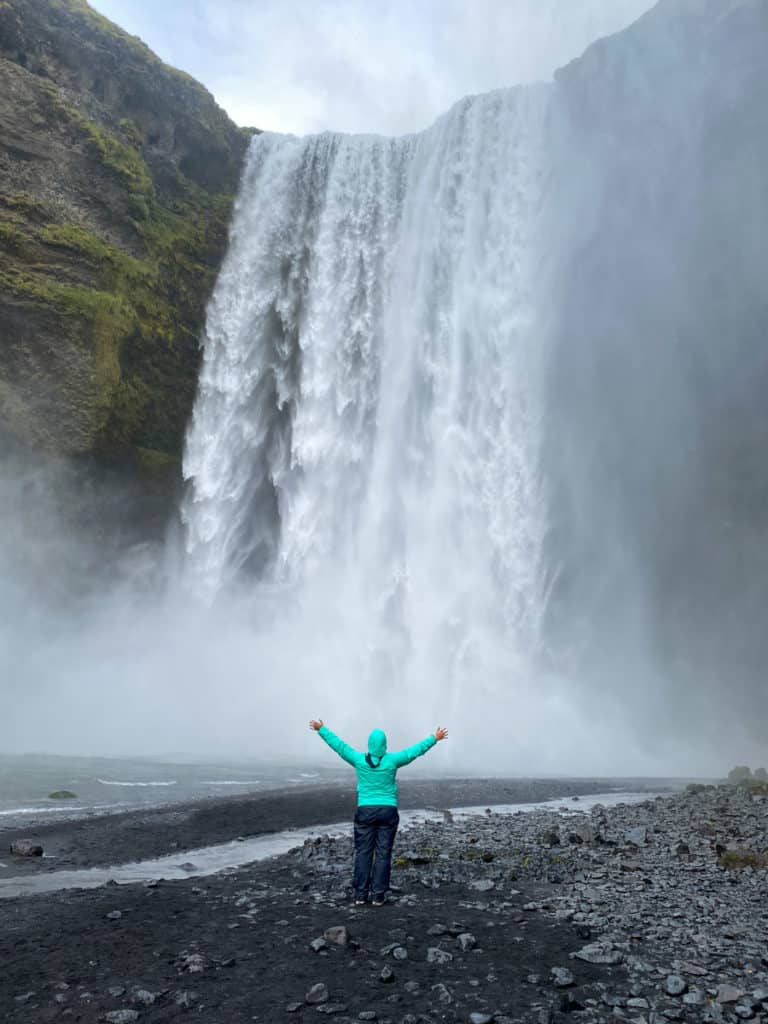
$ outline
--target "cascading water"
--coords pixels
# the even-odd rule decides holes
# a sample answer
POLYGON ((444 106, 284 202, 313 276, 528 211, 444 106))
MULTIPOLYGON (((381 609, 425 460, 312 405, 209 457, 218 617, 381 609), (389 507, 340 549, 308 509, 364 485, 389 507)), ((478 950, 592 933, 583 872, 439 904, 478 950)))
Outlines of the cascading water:
POLYGON ((400 139, 326 134, 302 139, 269 134, 254 138, 235 213, 230 246, 209 310, 199 394, 183 466, 190 485, 183 509, 189 578, 208 601, 242 584, 271 597, 272 618, 288 637, 282 656, 302 663, 297 676, 337 687, 344 676, 360 695, 382 681, 397 700, 415 694, 434 711, 448 699, 502 680, 508 688, 536 650, 545 598, 540 555, 546 523, 539 474, 542 341, 536 285, 546 168, 543 140, 551 87, 543 85, 501 91, 463 100, 426 132, 400 139))

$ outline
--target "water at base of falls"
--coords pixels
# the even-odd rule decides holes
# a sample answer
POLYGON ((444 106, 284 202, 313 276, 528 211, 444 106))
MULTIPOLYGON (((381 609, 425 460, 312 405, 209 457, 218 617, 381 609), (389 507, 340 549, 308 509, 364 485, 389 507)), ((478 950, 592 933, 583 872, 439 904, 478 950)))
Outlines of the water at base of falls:
POLYGON ((539 481, 541 341, 536 283, 541 250, 539 226, 547 173, 543 142, 550 86, 506 90, 463 100, 425 133, 400 139, 326 134, 303 139, 267 134, 254 138, 235 213, 230 247, 209 308, 199 394, 183 465, 190 485, 184 508, 188 580, 196 592, 209 602, 237 586, 260 595, 259 621, 269 624, 283 658, 293 659, 297 676, 376 695, 384 683, 396 702, 417 692, 450 712, 464 688, 514 677, 536 648, 545 595, 540 555, 546 522, 539 481))

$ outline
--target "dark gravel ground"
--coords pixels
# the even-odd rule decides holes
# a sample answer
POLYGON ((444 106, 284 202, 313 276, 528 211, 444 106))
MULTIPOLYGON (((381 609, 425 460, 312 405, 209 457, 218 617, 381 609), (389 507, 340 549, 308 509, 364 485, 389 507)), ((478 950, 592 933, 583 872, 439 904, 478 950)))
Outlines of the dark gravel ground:
MULTIPOLYGON (((524 912, 526 902, 546 899, 552 888, 539 878, 509 879, 490 894, 481 887, 488 865, 463 852, 459 875, 439 882, 431 869, 414 868, 407 857, 412 840, 405 831, 397 839, 392 901, 382 908, 350 906, 351 842, 311 844, 278 858, 203 879, 123 886, 0 900, 0 1022, 23 1024, 57 1020, 150 1024, 185 1017, 211 1024, 235 1024, 252 1021, 372 1020, 402 1024, 468 1020, 473 1013, 500 1024, 514 1020, 551 1024, 553 1003, 570 1013, 610 982, 612 968, 579 962, 577 984, 562 991, 553 988, 549 970, 556 966, 574 969, 568 955, 584 944, 576 928, 549 915, 524 912), (309 944, 335 926, 347 926, 351 942, 314 952, 309 944), (324 1002, 306 1003, 307 992, 317 984, 327 986, 324 1002), (440 949, 437 963, 428 961, 430 948, 440 949), (464 950, 458 933, 473 936, 464 950)), ((352 787, 217 801, 50 826, 32 834, 55 856, 57 866, 80 867, 131 860, 268 831, 351 818, 355 801, 352 787)), ((404 784, 401 807, 512 803, 607 790, 606 780, 580 782, 473 780, 404 784)), ((462 851, 473 842, 457 824, 450 843, 462 851)), ((51 862, 14 862, 10 870, 47 870, 51 862)), ((6 832, 0 838, 4 847, 13 836, 6 832)))

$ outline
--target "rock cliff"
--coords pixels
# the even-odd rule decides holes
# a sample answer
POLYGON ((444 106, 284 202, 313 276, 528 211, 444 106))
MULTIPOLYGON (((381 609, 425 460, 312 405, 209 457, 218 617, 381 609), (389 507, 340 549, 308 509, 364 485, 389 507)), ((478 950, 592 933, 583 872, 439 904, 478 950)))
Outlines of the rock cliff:
POLYGON ((151 471, 177 461, 195 389, 204 306, 225 247, 228 218, 250 132, 237 129, 204 88, 188 76, 163 64, 142 42, 119 29, 80 0, 12 0, 0 3, 0 430, 34 449, 65 455, 86 454, 135 464, 151 471))

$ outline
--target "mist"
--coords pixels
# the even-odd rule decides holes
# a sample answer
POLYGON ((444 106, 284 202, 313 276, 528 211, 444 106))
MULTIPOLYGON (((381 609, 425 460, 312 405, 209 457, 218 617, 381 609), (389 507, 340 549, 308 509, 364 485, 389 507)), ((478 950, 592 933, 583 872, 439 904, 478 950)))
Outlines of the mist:
POLYGON ((209 307, 200 390, 185 452, 186 486, 163 533, 143 537, 117 478, 96 481, 81 467, 14 450, 0 464, 0 640, 3 667, 0 751, 311 760, 317 755, 305 722, 319 716, 354 745, 376 724, 400 747, 445 723, 452 729, 440 766, 450 773, 720 776, 734 764, 765 762, 764 608, 768 607, 765 334, 768 201, 758 169, 766 163, 765 68, 749 59, 755 6, 733 3, 714 36, 707 36, 709 4, 665 0, 626 33, 597 43, 549 84, 461 100, 424 133, 404 139, 264 136, 254 139, 238 199, 227 257, 209 307))

